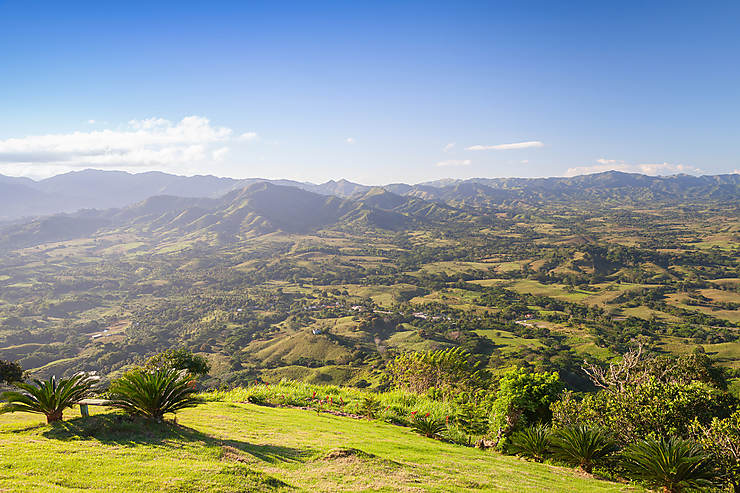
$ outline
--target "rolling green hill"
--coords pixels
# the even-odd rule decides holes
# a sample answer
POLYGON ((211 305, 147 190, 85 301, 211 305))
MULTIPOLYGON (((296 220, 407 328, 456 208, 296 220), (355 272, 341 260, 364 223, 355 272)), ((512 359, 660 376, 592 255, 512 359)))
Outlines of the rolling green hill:
POLYGON ((384 423, 294 409, 261 407, 250 404, 211 402, 177 414, 177 425, 131 423, 104 412, 85 419, 70 411, 67 421, 53 426, 46 425, 41 417, 20 413, 0 416, 0 490, 9 492, 46 491, 119 491, 123 492, 180 491, 240 492, 249 491, 314 491, 503 492, 609 492, 642 491, 635 487, 595 479, 568 468, 529 462, 513 457, 428 439, 415 434, 408 429, 384 423))

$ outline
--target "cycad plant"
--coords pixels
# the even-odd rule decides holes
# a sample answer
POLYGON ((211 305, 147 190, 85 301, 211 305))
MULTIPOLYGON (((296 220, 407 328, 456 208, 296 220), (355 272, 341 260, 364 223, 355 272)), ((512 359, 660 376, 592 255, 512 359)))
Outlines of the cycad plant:
POLYGON ((193 379, 184 372, 167 368, 152 370, 138 369, 128 372, 110 385, 111 406, 119 408, 132 415, 161 420, 166 413, 173 413, 184 408, 195 406, 201 402, 195 395, 196 391, 193 379))
POLYGON ((438 438, 447 428, 445 420, 437 419, 431 416, 428 413, 424 415, 415 414, 412 423, 412 429, 418 433, 429 438, 438 438))
POLYGON ((624 464, 634 477, 642 480, 654 487, 661 488, 666 493, 679 493, 686 490, 710 488, 718 485, 718 473, 710 458, 696 443, 676 437, 671 437, 658 440, 650 439, 640 441, 627 447, 622 454, 624 464))
POLYGON ((522 456, 530 458, 537 462, 542 462, 551 450, 552 444, 551 431, 549 427, 542 424, 537 424, 516 432, 512 435, 509 448, 512 452, 522 456))
POLYGON ((587 473, 591 473, 594 465, 604 461, 618 449, 615 443, 603 429, 589 427, 582 425, 571 425, 556 432, 553 438, 554 453, 559 458, 564 461, 577 466, 587 473))
POLYGON ((63 419, 63 411, 88 396, 99 378, 95 375, 88 373, 79 373, 69 378, 56 380, 56 377, 50 377, 47 381, 35 380, 31 383, 17 382, 13 384, 21 391, 11 391, 2 393, 2 397, 9 403, 2 408, 0 412, 26 412, 44 414, 49 424, 63 419))

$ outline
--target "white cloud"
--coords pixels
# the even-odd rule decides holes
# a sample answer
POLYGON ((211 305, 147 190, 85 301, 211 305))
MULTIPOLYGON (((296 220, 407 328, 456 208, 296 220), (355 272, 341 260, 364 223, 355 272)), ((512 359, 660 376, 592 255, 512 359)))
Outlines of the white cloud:
POLYGON ((476 151, 487 150, 512 150, 530 148, 536 148, 543 147, 544 143, 537 141, 525 141, 527 142, 522 142, 506 144, 490 145, 477 145, 471 146, 466 148, 466 150, 476 151))
POLYGON ((667 175, 683 173, 688 174, 698 174, 702 172, 701 169, 690 165, 669 163, 668 162, 658 163, 645 163, 635 164, 627 163, 621 160, 600 158, 596 160, 599 164, 588 166, 572 167, 566 171, 565 176, 573 176, 597 173, 608 171, 620 171, 630 173, 638 173, 655 176, 662 175, 667 175))
POLYGON ((96 122, 96 120, 92 119, 90 119, 86 122, 89 124, 95 124, 96 122))
POLYGON ((529 160, 528 160, 524 159, 526 160, 521 160, 520 163, 523 164, 528 164, 529 162, 529 160))
MULTIPOLYGON (((129 121, 126 128, 113 130, 76 131, 71 133, 38 135, 0 140, 0 173, 7 173, 29 175, 50 174, 88 167, 127 169, 156 169, 169 168, 186 169, 193 164, 223 159, 230 149, 222 144, 235 140, 231 128, 213 126, 207 118, 196 116, 189 116, 176 123, 162 118, 152 118, 129 121)), ((237 140, 254 140, 258 134, 251 132, 239 136, 237 140)))
POLYGON ((466 166, 471 164, 473 162, 470 160, 448 160, 444 161, 441 161, 435 164, 440 167, 451 166, 466 166))
POLYGON ((222 147, 217 149, 212 152, 212 156, 215 161, 222 161, 229 152, 231 150, 227 147, 222 147))
POLYGON ((450 143, 449 143, 443 147, 443 152, 448 152, 452 150, 455 147, 456 143, 454 142, 450 143))
POLYGON ((354 138, 350 137, 349 137, 345 139, 345 142, 349 144, 354 144, 356 142, 354 138))

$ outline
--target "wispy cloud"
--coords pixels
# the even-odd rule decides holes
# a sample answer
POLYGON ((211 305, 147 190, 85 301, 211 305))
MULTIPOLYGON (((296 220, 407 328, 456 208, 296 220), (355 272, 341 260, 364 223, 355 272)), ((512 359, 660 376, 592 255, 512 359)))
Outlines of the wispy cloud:
POLYGON ((456 144, 455 142, 451 142, 451 143, 446 144, 443 149, 443 152, 448 152, 452 150, 455 146, 456 144))
POLYGON ((470 160, 444 160, 446 161, 441 161, 435 164, 440 167, 453 166, 467 166, 471 164, 473 162, 470 160))
POLYGON ((45 173, 52 169, 56 172, 89 167, 113 167, 121 169, 142 168, 166 168, 172 166, 186 166, 190 163, 200 163, 223 159, 229 151, 223 144, 230 141, 241 140, 249 141, 258 138, 255 132, 244 133, 235 138, 232 128, 213 126, 207 118, 196 116, 187 116, 177 123, 161 118, 152 118, 129 121, 123 129, 109 129, 89 131, 76 131, 72 133, 37 135, 0 140, 0 172, 34 175, 43 169, 45 173))
POLYGON ((345 142, 348 144, 354 144, 356 142, 354 138, 350 137, 349 137, 345 139, 345 142))
POLYGON ((655 176, 662 175, 667 175, 683 173, 688 174, 697 174, 702 173, 701 169, 694 166, 677 163, 640 163, 638 164, 628 163, 622 160, 601 158, 596 160, 597 164, 593 165, 568 168, 564 176, 573 176, 597 173, 608 171, 619 171, 631 173, 638 173, 655 176))
POLYGON ((530 148, 536 148, 543 147, 545 143, 538 141, 528 141, 524 142, 512 143, 507 144, 489 145, 478 145, 470 146, 465 149, 471 151, 496 150, 512 150, 530 148))

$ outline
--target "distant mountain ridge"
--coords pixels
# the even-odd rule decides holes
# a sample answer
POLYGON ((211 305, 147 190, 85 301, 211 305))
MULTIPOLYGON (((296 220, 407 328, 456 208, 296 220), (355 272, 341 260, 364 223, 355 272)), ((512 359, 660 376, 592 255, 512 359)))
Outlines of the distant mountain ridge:
MULTIPOLYGON (((26 178, 0 176, 0 221, 78 211, 82 209, 104 209, 124 207, 158 195, 196 198, 218 198, 230 192, 258 183, 270 183, 283 186, 290 186, 318 194, 343 198, 358 197, 378 188, 342 180, 317 184, 288 180, 238 179, 201 175, 188 177, 156 172, 134 174, 120 171, 86 170, 68 173, 37 181, 26 178)), ((597 200, 632 203, 647 200, 695 200, 705 198, 717 200, 737 200, 740 196, 740 174, 704 176, 679 175, 658 177, 612 171, 602 173, 572 177, 532 178, 476 178, 464 180, 447 179, 413 185, 398 183, 380 187, 394 194, 456 205, 480 205, 512 200, 597 200)))
POLYGON ((366 194, 360 194, 351 199, 315 193, 296 187, 264 182, 257 182, 228 193, 219 198, 192 198, 161 195, 148 198, 136 204, 121 209, 90 210, 44 217, 22 224, 16 224, 0 229, 0 251, 32 246, 43 243, 63 241, 90 236, 101 230, 130 230, 161 238, 216 235, 223 241, 242 239, 279 231, 290 233, 304 233, 327 227, 366 227, 395 230, 417 223, 427 223, 470 218, 464 212, 451 207, 432 203, 413 197, 402 197, 380 189, 374 189, 366 194))

